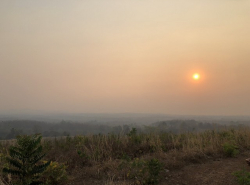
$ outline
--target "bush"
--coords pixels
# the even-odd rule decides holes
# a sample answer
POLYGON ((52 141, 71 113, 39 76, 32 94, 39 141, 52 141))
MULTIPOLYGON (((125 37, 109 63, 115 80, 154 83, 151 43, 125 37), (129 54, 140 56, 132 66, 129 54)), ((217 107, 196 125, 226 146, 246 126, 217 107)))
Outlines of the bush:
MULTIPOLYGON (((160 177, 160 173, 163 169, 163 164, 158 161, 158 159, 152 159, 147 161, 140 159, 136 158, 136 159, 128 163, 129 169, 129 173, 128 171, 127 176, 128 178, 136 180, 136 183, 139 184, 149 185, 158 184, 159 182, 160 177)), ((123 165, 124 167, 124 162, 123 165)))
POLYGON ((250 185, 250 173, 247 171, 243 169, 243 170, 238 171, 233 173, 234 176, 236 176, 237 180, 240 185, 250 185))
POLYGON ((137 129, 136 128, 132 128, 132 130, 127 134, 129 137, 129 139, 132 145, 138 145, 142 143, 142 138, 143 140, 142 135, 143 134, 137 134, 137 129))
MULTIPOLYGON (((57 185, 65 183, 65 182, 67 179, 67 175, 66 170, 67 166, 63 164, 59 164, 58 162, 50 162, 50 163, 47 169, 42 173, 43 179, 45 185, 57 185)), ((48 161, 44 161, 45 165, 47 162, 48 161)))
POLYGON ((160 173, 163 169, 163 167, 162 163, 161 163, 156 159, 151 159, 151 160, 146 163, 146 164, 148 171, 149 175, 147 179, 146 180, 146 184, 158 184, 159 180, 160 173))
POLYGON ((224 154, 228 157, 234 157, 239 153, 238 148, 234 145, 229 143, 225 143, 223 146, 224 154))

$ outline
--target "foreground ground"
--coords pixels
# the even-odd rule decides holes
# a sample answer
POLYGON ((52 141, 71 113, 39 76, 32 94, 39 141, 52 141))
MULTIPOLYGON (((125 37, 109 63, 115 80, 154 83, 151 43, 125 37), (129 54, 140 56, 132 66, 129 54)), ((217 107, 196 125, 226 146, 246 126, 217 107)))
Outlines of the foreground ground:
MULTIPOLYGON (((191 164, 178 169, 173 170, 169 170, 165 169, 165 177, 161 181, 159 185, 239 185, 234 175, 231 174, 235 172, 244 169, 250 172, 250 167, 246 165, 245 159, 250 157, 250 152, 245 152, 245 153, 233 158, 224 158, 213 160, 214 159, 208 160, 204 163, 196 164, 191 164)), ((102 182, 93 180, 82 182, 73 182, 70 184, 79 185, 88 185, 95 184, 99 185, 103 184, 110 185, 132 185, 135 183, 126 181, 119 182, 110 180, 111 181, 102 182)))
POLYGON ((244 160, 250 156, 250 152, 247 153, 247 152, 235 158, 230 158, 215 160, 207 161, 206 163, 202 164, 194 164, 183 167, 182 169, 170 171, 167 173, 166 178, 161 184, 162 185, 198 185, 238 185, 235 176, 232 175, 233 172, 244 169, 250 171, 250 166, 249 168, 244 160))
MULTIPOLYGON (((50 183, 47 185, 136 185, 149 184, 170 185, 238 185, 236 178, 232 173, 244 169, 250 172, 250 168, 246 163, 245 159, 250 157, 250 128, 241 128, 237 129, 227 128, 223 130, 211 130, 203 132, 191 132, 176 134, 163 132, 143 133, 138 133, 133 128, 130 133, 126 135, 117 135, 113 134, 103 135, 91 135, 49 139, 45 139, 43 142, 44 153, 46 153, 45 161, 53 161, 48 168, 50 170, 47 174, 55 183, 50 183), (66 179, 61 177, 67 177, 66 179)), ((1 143, 0 152, 1 156, 0 167, 6 166, 5 156, 8 156, 8 147, 16 143, 6 141, 1 143)), ((9 179, 6 175, 1 179, 9 179)))

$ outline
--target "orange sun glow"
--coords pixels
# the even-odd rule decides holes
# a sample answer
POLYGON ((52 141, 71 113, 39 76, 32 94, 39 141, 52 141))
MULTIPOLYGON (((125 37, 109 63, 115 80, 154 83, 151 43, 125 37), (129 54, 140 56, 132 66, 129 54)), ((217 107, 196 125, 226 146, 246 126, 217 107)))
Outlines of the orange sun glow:
POLYGON ((195 80, 199 80, 200 76, 198 73, 195 73, 193 76, 194 81, 195 80))

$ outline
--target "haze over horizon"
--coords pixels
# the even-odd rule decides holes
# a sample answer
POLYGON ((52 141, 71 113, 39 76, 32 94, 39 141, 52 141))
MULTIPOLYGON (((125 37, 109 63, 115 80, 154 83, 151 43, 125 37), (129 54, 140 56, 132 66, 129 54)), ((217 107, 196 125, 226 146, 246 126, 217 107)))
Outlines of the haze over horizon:
POLYGON ((63 112, 68 113, 142 113, 188 115, 250 115, 250 0, 234 1, 229 0, 213 1, 179 0, 175 1, 129 0, 125 1, 105 0, 80 1, 72 0, 51 1, 47 0, 41 1, 0 1, 0 4, 0 100, 0 113, 34 113, 38 112, 55 113, 63 112), (196 73, 200 75, 196 80, 191 77, 196 73))

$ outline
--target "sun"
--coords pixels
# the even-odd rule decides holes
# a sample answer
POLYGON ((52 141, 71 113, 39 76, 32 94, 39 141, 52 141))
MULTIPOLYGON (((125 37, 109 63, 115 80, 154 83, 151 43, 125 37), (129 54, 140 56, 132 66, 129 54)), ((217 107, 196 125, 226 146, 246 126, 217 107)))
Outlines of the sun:
POLYGON ((194 73, 196 74, 193 74, 193 79, 195 80, 199 80, 200 79, 200 75, 198 73, 194 73))

